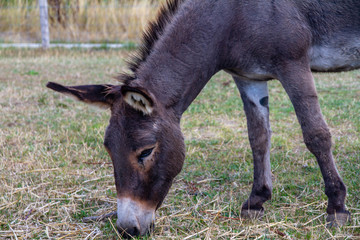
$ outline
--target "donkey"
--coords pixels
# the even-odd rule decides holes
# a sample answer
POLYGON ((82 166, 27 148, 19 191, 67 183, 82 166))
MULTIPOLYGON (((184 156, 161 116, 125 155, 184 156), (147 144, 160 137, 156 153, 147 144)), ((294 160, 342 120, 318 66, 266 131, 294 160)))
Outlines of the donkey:
POLYGON ((117 194, 117 229, 126 237, 148 234, 153 225, 156 211, 163 201, 176 175, 181 171, 185 156, 184 140, 180 128, 181 116, 212 76, 222 69, 232 75, 240 92, 246 114, 249 139, 253 154, 254 168, 254 178, 252 190, 249 197, 242 205, 241 217, 261 217, 264 212, 263 203, 271 198, 272 188, 270 161, 270 130, 267 80, 278 79, 290 98, 302 129, 304 142, 309 150, 317 159, 325 184, 325 192, 328 198, 327 219, 330 225, 341 225, 346 223, 350 215, 345 206, 346 188, 336 168, 331 149, 331 135, 321 112, 311 70, 320 72, 352 70, 360 67, 360 0, 271 0, 170 0, 161 8, 158 17, 144 34, 141 47, 129 63, 129 73, 118 75, 119 85, 100 85, 64 86, 50 82, 46 86, 58 92, 71 95, 86 103, 101 105, 111 109, 111 118, 105 134, 104 145, 112 160, 117 194))

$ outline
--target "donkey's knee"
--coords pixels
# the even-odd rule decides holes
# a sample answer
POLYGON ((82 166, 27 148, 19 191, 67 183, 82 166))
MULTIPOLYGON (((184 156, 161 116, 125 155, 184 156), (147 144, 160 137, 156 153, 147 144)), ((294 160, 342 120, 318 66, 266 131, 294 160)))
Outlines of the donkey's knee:
POLYGON ((331 149, 332 142, 331 141, 331 134, 328 128, 327 127, 324 127, 313 130, 315 129, 310 129, 306 131, 305 130, 303 134, 304 136, 304 141, 306 145, 310 152, 311 152, 317 157, 321 154, 327 154, 331 149))

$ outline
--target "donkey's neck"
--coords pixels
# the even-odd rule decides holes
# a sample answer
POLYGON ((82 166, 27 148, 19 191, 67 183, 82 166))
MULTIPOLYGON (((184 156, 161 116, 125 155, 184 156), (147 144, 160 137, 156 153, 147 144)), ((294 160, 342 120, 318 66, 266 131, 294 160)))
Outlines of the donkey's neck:
POLYGON ((141 64, 136 72, 137 80, 145 87, 154 94, 158 101, 168 108, 173 108, 176 114, 180 116, 197 96, 208 81, 215 73, 221 69, 219 65, 220 59, 220 48, 223 36, 219 27, 223 22, 218 20, 214 20, 215 11, 219 11, 217 4, 212 4, 202 1, 187 1, 182 7, 168 26, 160 38, 155 44, 150 54, 147 58, 145 62, 141 64), (202 6, 193 6, 195 3, 202 6))
POLYGON ((144 70, 138 75, 139 79, 144 79, 146 88, 150 90, 155 96, 158 101, 167 108, 173 108, 177 115, 181 115, 188 107, 197 96, 208 81, 217 71, 217 65, 214 58, 211 58, 212 53, 208 52, 204 52, 200 49, 195 49, 200 52, 192 51, 193 46, 182 45, 179 49, 179 45, 175 47, 176 50, 164 49, 164 53, 159 53, 159 57, 155 57, 153 62, 153 58, 149 59, 144 70))

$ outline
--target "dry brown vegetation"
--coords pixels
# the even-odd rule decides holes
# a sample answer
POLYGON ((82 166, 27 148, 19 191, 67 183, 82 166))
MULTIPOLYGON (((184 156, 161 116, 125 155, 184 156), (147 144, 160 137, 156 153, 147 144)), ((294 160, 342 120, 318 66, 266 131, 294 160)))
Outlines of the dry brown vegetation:
MULTIPOLYGON (((109 0, 105 1, 89 0, 76 0, 72 1, 64 0, 48 0, 49 6, 50 38, 52 42, 125 42, 129 41, 134 42, 138 41, 149 20, 155 17, 159 5, 163 0, 156 1, 152 0, 109 0)), ((0 42, 37 42, 41 41, 41 36, 39 18, 38 1, 19 0, 17 1, 12 1, 12 4, 5 4, 4 1, 0 1, 0 42)))

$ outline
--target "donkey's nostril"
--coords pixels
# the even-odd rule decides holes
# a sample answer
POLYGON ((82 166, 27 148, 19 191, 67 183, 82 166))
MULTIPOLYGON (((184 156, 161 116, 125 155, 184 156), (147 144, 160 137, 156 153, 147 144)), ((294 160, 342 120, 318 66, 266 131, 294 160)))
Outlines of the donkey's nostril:
POLYGON ((140 235, 140 231, 137 227, 133 227, 125 228, 126 229, 119 227, 121 228, 118 228, 119 233, 123 236, 121 237, 127 238, 127 239, 131 238, 135 236, 139 236, 140 235))
POLYGON ((136 236, 140 235, 140 232, 138 228, 136 227, 135 226, 132 230, 132 232, 130 233, 132 236, 136 236))

